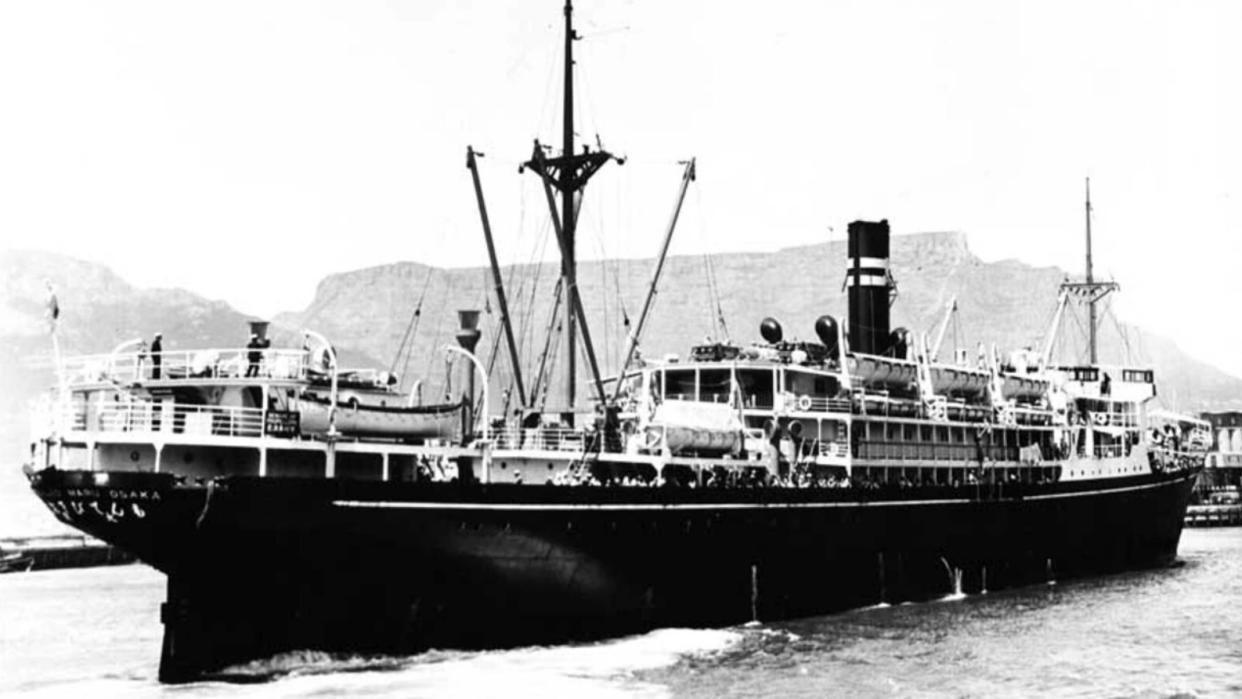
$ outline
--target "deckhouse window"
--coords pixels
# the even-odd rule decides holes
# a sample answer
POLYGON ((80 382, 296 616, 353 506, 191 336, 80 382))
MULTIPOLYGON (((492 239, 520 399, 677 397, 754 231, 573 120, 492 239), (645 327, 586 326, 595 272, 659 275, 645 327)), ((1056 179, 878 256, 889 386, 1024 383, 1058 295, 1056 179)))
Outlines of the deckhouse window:
POLYGON ((786 381, 787 389, 796 395, 808 395, 820 397, 833 397, 838 391, 838 382, 834 377, 804 372, 791 371, 786 373, 786 381))
POLYGON ((699 383, 699 401, 721 403, 728 402, 732 383, 729 369, 701 369, 699 383))
POLYGON ((665 370, 665 398, 675 400, 693 400, 696 395, 696 378, 694 369, 665 370))
POLYGON ((769 409, 773 407, 774 389, 773 374, 771 370, 757 369, 742 369, 737 372, 738 381, 741 389, 744 406, 750 408, 769 409))

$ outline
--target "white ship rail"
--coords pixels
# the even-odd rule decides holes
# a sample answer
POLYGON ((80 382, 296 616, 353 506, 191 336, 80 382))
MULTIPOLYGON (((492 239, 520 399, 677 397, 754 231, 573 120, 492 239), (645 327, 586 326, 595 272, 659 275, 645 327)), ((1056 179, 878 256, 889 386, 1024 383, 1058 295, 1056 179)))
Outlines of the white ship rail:
MULTIPOLYGON (((1140 425, 1138 413, 1108 412, 1092 412, 1089 419, 1093 425, 1100 426, 1106 426, 1124 428, 1138 428, 1140 425)), ((1084 416, 1079 418, 1079 423, 1084 423, 1088 418, 1084 416)))
POLYGON ((492 432, 492 438, 496 449, 524 449, 542 451, 582 452, 586 441, 586 436, 583 432, 568 428, 547 427, 529 428, 507 427, 492 432))
MULTIPOLYGON (((798 395, 790 393, 775 398, 776 410, 804 412, 828 412, 851 413, 851 401, 847 398, 831 398, 806 394, 798 395)), ((705 403, 715 405, 729 403, 729 394, 707 394, 697 397, 693 394, 685 393, 676 393, 665 396, 669 400, 705 403)), ((744 409, 770 410, 773 406, 762 406, 755 404, 753 395, 752 400, 744 405, 744 409)))
POLYGON ((793 408, 810 412, 834 412, 847 414, 851 412, 851 401, 847 399, 832 398, 815 396, 801 396, 794 399, 793 408))
POLYGON ((846 459, 849 455, 849 450, 847 445, 839 442, 819 442, 818 455, 821 457, 836 459, 846 459))
MULTIPOLYGON (((209 348, 205 349, 163 351, 159 353, 159 380, 170 381, 244 377, 249 373, 268 378, 301 379, 307 375, 307 351, 288 349, 209 348), (252 366, 249 357, 250 352, 256 352, 260 360, 252 366)), ((130 382, 155 380, 156 357, 147 351, 80 356, 66 358, 62 364, 69 384, 92 384, 104 382, 130 382)))
MULTIPOLYGON (((309 361, 310 352, 297 349, 210 348, 206 349, 161 351, 158 355, 159 362, 157 375, 156 356, 148 352, 131 352, 70 357, 63 361, 64 375, 69 386, 160 381, 198 383, 215 380, 233 380, 254 377, 265 379, 305 381, 313 377, 327 377, 328 371, 320 363, 309 361), (257 362, 249 361, 253 352, 257 362)), ((386 373, 373 369, 340 368, 337 373, 343 383, 358 383, 384 387, 389 383, 386 373)))
POLYGON ((1020 419, 1024 419, 1029 422, 1043 420, 1052 420, 1055 414, 1053 411, 1041 408, 1025 406, 1014 406, 1013 411, 1016 417, 1020 419))
POLYGON ((131 433, 194 435, 225 437, 259 437, 263 435, 265 411, 258 408, 215 406, 137 401, 130 402, 94 404, 74 403, 49 414, 54 419, 59 417, 59 429, 68 433, 95 433, 108 434, 131 433))

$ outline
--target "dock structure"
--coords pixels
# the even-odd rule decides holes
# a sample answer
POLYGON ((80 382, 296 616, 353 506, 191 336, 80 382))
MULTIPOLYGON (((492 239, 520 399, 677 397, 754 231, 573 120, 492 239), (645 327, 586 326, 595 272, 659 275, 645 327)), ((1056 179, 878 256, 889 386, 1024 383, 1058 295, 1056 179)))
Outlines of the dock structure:
POLYGON ((1211 425, 1212 446, 1205 463, 1206 468, 1200 474, 1196 488, 1196 494, 1205 502, 1213 491, 1236 490, 1242 485, 1242 411, 1230 411, 1209 411, 1200 413, 1200 417, 1211 425))
POLYGON ((56 535, 0 539, 0 573, 69 568, 91 567, 122 564, 134 562, 136 558, 133 554, 88 536, 76 535, 56 535))
POLYGON ((1228 505, 1191 505, 1188 509, 1185 519, 1185 526, 1194 527, 1242 526, 1242 504, 1232 504, 1228 505))

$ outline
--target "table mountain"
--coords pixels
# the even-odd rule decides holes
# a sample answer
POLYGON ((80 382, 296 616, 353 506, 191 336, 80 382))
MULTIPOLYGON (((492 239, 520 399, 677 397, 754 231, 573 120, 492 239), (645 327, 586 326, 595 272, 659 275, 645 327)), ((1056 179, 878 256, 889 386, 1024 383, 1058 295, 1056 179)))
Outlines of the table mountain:
MULTIPOLYGON (((642 345, 643 355, 686 354, 690 346, 709 338, 746 344, 758 338, 757 326, 765 315, 781 320, 787 337, 814 339, 813 322, 821 314, 845 317, 845 242, 837 241, 773 252, 669 257, 642 345)), ((437 269, 410 261, 330 275, 319 284, 314 300, 305 311, 279 315, 277 321, 291 327, 309 326, 375 357, 382 357, 401 374, 425 376, 427 386, 441 386, 445 378, 438 346, 453 342, 456 308, 485 308, 480 355, 490 357, 499 332, 499 312, 486 300, 493 282, 486 268, 437 269), (394 363, 402 339, 412 330, 412 351, 394 363)), ((1035 267, 1013 260, 985 263, 971 252, 962 233, 926 233, 892 238, 892 273, 899 287, 893 310, 893 324, 933 335, 950 299, 956 294, 959 311, 949 330, 941 356, 947 360, 955 343, 974 355, 977 342, 995 343, 1002 351, 1026 346, 1041 347, 1056 306, 1058 286, 1068 273, 1054 267, 1035 267)), ((1186 355, 1171 341, 1106 316, 1101 331, 1101 360, 1156 366, 1165 403, 1184 411, 1242 401, 1242 380, 1186 355)), ((604 375, 615 373, 623 356, 628 319, 635 324, 654 262, 647 260, 581 261, 578 281, 604 375)), ((504 269, 514 323, 523 350, 525 382, 532 382, 550 322, 557 272, 553 264, 512 266, 504 269)), ((1068 316, 1056 347, 1059 361, 1081 361, 1085 343, 1068 316)), ((581 359, 579 396, 590 391, 587 363, 581 359)), ((502 343, 496 373, 508 376, 507 359, 502 343)), ((562 389, 554 385, 549 406, 556 404, 562 389)), ((502 377, 493 383, 496 390, 509 382, 502 377)), ((1085 323, 1085 312, 1079 311, 1077 325, 1085 323)))

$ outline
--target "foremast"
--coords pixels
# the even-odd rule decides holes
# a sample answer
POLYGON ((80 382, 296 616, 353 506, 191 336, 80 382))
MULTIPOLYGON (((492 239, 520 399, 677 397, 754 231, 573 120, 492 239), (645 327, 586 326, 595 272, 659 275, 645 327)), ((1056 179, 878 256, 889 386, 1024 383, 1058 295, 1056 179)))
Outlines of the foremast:
MULTIPOLYGON (((1076 297, 1086 304, 1088 309, 1088 340, 1089 362, 1092 366, 1098 364, 1098 302, 1111 293, 1120 289, 1119 285, 1112 281, 1096 281, 1094 276, 1091 223, 1092 209, 1090 198, 1090 180, 1088 176, 1085 183, 1085 201, 1084 205, 1086 246, 1085 265, 1085 281, 1079 282, 1064 281, 1061 286, 1062 295, 1076 297)), ((1052 338, 1050 337, 1045 356, 1050 354, 1052 338)))

